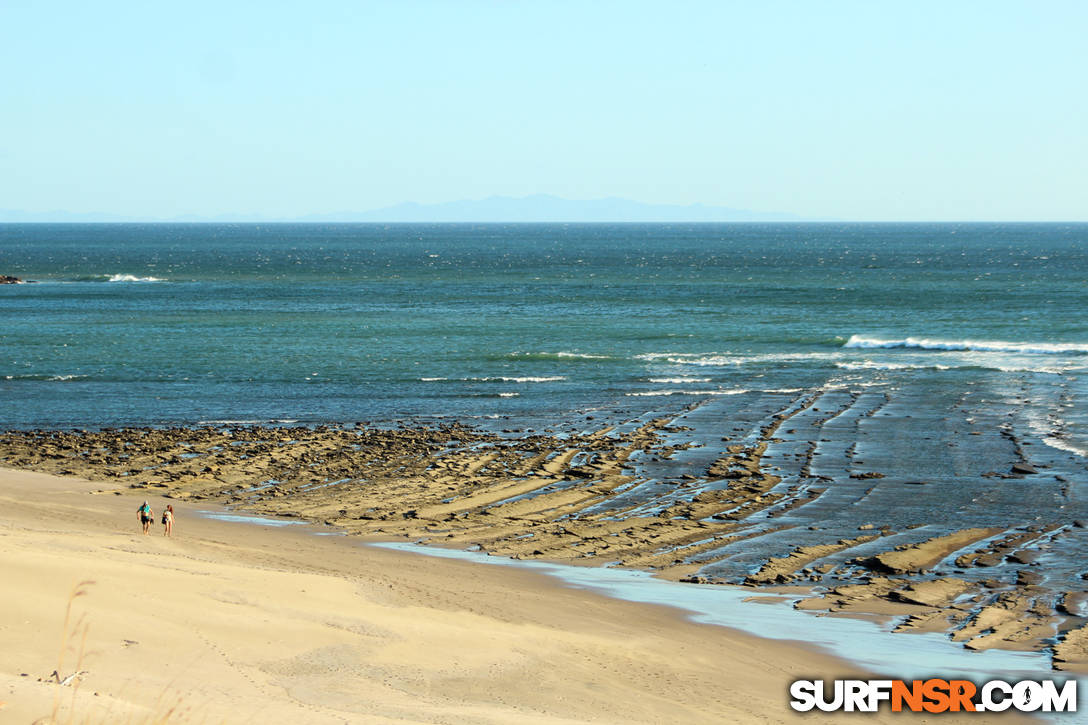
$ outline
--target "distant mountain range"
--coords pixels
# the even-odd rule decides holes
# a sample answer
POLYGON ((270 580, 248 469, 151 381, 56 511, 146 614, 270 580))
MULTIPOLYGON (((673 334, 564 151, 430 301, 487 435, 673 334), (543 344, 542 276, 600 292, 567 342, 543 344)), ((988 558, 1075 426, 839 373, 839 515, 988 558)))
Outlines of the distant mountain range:
POLYGON ((56 210, 44 212, 32 212, 17 210, 0 209, 0 223, 87 223, 110 222, 127 222, 138 221, 137 219, 117 215, 93 213, 78 213, 56 210))
POLYGON ((686 205, 649 204, 615 197, 590 200, 571 200, 547 194, 539 194, 523 197, 495 196, 480 200, 468 200, 431 204, 409 202, 365 212, 303 216, 302 221, 441 222, 690 222, 713 221, 800 221, 799 217, 790 214, 758 212, 698 204, 686 205))
POLYGON ((132 222, 407 222, 737 222, 783 222, 808 220, 795 215, 773 212, 759 212, 699 204, 683 205, 649 204, 615 197, 590 200, 571 200, 547 194, 538 194, 524 197, 494 196, 480 200, 467 200, 430 204, 408 202, 370 211, 312 214, 294 217, 246 216, 236 214, 204 217, 189 215, 181 217, 154 219, 95 213, 0 211, 0 222, 51 222, 55 223, 132 222))

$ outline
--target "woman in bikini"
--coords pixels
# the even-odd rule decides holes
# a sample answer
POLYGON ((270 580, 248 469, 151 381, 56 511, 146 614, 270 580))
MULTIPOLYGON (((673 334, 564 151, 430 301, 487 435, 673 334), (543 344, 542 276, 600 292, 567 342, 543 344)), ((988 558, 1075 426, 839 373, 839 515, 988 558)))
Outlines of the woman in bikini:
POLYGON ((172 505, 167 505, 162 517, 162 523, 164 526, 164 536, 172 536, 172 527, 174 519, 174 513, 172 505))

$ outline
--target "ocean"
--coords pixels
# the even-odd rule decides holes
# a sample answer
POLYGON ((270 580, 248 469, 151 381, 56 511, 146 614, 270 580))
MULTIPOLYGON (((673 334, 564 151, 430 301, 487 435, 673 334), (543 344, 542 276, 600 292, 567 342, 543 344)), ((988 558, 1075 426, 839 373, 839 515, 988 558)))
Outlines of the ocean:
POLYGON ((213 422, 222 420, 323 422, 380 421, 420 417, 564 419, 589 412, 681 407, 702 398, 839 385, 894 387, 925 400, 956 390, 1007 396, 1024 384, 1032 390, 1023 419, 1060 427, 1063 447, 1088 453, 1081 374, 1088 360, 1088 224, 914 224, 318 225, 198 224, 0 225, 0 271, 39 283, 0 287, 0 385, 9 404, 0 413, 2 427, 72 427, 213 422))
POLYGON ((892 526, 903 544, 969 526, 1062 527, 1036 540, 1053 587, 1082 587, 1084 528, 1088 511, 1088 224, 833 224, 828 224, 0 225, 0 272, 38 282, 0 287, 0 429, 87 428, 142 425, 316 424, 425 425, 454 420, 498 431, 628 429, 654 417, 675 416, 675 443, 685 446, 672 457, 636 459, 639 483, 585 513, 654 514, 689 492, 669 484, 688 472, 703 473, 728 444, 752 444, 775 416, 789 415, 762 460, 800 506, 772 508, 744 519, 764 532, 707 570, 734 579, 795 546, 857 535, 859 526, 892 526), (1010 475, 1017 462, 1035 467, 1037 474, 1010 475))

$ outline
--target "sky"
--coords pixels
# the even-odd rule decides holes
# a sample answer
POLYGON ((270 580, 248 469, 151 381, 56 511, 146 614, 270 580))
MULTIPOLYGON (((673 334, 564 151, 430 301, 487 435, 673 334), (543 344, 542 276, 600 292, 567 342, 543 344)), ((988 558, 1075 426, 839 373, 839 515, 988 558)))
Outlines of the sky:
POLYGON ((1044 2, 800 2, 475 1, 303 2, 0 2, 0 208, 35 213, 56 210, 156 219, 186 215, 273 218, 373 209, 408 201, 426 204, 494 196, 555 195, 571 199, 626 198, 648 203, 709 205, 846 220, 1088 220, 1088 2, 1044 2))

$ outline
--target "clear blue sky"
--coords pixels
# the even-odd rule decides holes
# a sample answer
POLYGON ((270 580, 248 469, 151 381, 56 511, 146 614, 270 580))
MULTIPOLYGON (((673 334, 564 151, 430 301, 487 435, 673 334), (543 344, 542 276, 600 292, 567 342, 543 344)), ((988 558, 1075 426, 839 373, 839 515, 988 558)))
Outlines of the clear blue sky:
POLYGON ((154 218, 187 214, 279 216, 370 209, 393 204, 543 193, 581 199, 616 196, 654 203, 694 203, 857 220, 1088 220, 1088 2, 1026 2, 412 2, 20 2, 0 0, 0 210, 99 212, 154 218))

